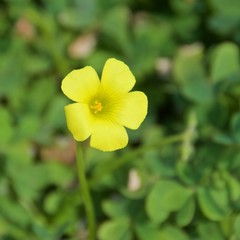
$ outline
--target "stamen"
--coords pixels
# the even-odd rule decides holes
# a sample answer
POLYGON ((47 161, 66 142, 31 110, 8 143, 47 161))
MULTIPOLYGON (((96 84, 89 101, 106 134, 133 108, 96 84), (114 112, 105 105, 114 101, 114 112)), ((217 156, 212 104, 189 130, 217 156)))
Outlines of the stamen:
POLYGON ((90 106, 90 107, 92 110, 94 114, 95 114, 102 111, 103 107, 101 103, 102 102, 97 101, 94 101, 90 106))

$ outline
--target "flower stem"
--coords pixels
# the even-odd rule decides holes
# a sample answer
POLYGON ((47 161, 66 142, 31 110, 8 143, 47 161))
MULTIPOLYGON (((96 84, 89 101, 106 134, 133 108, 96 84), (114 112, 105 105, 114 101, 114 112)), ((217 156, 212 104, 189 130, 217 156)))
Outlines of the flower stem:
POLYGON ((81 188, 82 197, 86 213, 87 220, 89 233, 89 240, 94 240, 95 238, 95 214, 92 200, 89 189, 85 171, 85 164, 83 154, 82 147, 80 143, 78 143, 77 148, 77 157, 78 175, 79 179, 81 188))

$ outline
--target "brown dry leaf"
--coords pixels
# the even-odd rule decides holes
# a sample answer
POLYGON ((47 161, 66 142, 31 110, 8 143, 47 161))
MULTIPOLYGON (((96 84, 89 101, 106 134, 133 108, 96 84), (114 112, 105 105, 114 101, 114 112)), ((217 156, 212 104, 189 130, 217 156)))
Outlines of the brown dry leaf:
POLYGON ((70 164, 75 161, 76 152, 76 148, 75 141, 71 138, 64 137, 60 137, 58 138, 57 138, 55 143, 54 146, 50 147, 42 148, 40 152, 41 156, 41 159, 46 160, 53 160, 68 164, 70 164))
POLYGON ((79 59, 81 58, 85 58, 91 54, 93 52, 97 42, 96 37, 97 36, 93 33, 87 33, 89 34, 82 35, 77 38, 69 45, 68 49, 68 53, 71 58, 79 59))
POLYGON ((36 34, 36 30, 33 24, 29 21, 23 17, 19 19, 18 20, 15 25, 15 30, 18 35, 28 40, 32 40, 35 36, 36 34))

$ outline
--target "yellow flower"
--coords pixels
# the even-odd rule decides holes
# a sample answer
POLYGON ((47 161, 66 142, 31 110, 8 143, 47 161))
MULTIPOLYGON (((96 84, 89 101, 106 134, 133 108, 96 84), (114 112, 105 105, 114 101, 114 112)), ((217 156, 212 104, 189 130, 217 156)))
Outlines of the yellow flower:
POLYGON ((69 105, 65 106, 65 110, 67 125, 75 140, 82 141, 91 136, 90 141, 91 146, 103 151, 113 151, 125 147, 128 142, 128 136, 125 127, 132 129, 137 129, 143 121, 147 113, 147 107, 148 103, 146 95, 142 92, 138 91, 129 92, 135 84, 135 78, 127 65, 117 59, 111 58, 106 61, 103 71, 101 81, 100 81, 96 72, 92 67, 88 66, 81 69, 72 71, 63 79, 61 88, 65 95, 72 100, 76 102, 69 105))

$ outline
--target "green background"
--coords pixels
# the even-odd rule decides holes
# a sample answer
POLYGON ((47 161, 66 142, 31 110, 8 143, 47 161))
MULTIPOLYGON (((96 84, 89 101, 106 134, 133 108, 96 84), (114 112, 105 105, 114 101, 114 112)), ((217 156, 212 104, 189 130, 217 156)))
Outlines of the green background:
POLYGON ((125 62, 136 76, 137 83, 134 89, 146 92, 149 102, 149 112, 142 126, 136 131, 128 131, 130 140, 127 148, 111 153, 105 153, 89 148, 89 143, 84 144, 87 172, 97 218, 97 235, 99 240, 240 240, 240 114, 239 110, 240 82, 240 63, 239 54, 240 32, 240 1, 236 0, 73 0, 0 0, 0 240, 68 240, 87 239, 86 219, 78 184, 75 161, 75 143, 67 130, 63 108, 69 101, 60 91, 61 79, 73 69, 91 65, 100 75, 106 59, 114 57, 125 62))

